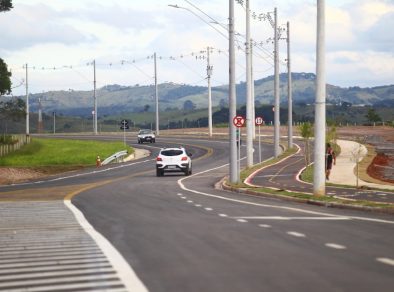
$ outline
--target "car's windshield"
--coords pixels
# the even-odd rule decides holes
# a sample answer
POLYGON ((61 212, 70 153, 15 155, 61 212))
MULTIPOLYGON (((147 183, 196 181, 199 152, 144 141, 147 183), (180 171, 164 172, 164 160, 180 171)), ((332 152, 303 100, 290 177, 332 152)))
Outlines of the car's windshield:
POLYGON ((165 150, 161 151, 161 155, 166 156, 175 156, 180 155, 184 152, 181 150, 171 149, 173 150, 165 150))
POLYGON ((150 130, 140 130, 139 134, 150 134, 153 132, 150 130))

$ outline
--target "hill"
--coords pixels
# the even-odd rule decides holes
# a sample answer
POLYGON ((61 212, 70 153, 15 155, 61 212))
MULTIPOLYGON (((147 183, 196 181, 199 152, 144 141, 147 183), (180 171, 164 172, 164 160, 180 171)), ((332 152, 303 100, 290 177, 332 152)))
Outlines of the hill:
MULTIPOLYGON (((136 113, 153 112, 155 108, 155 86, 133 86, 107 85, 97 90, 98 108, 99 116, 114 115, 132 112, 136 113)), ((44 112, 49 113, 56 112, 64 115, 77 116, 90 116, 93 108, 93 91, 52 91, 43 93, 30 95, 30 101, 31 111, 38 112, 38 98, 42 99, 44 112)), ((158 86, 160 111, 170 111, 183 109, 187 110, 207 108, 207 87, 179 84, 168 82, 158 86)), ((348 103, 355 105, 376 105, 390 107, 394 106, 394 85, 366 88, 354 87, 344 88, 333 85, 327 85, 327 103, 337 104, 348 103)), ((292 73, 294 103, 300 105, 313 103, 315 98, 315 73, 292 73)), ((255 81, 255 88, 256 104, 272 105, 274 100, 274 75, 255 81)), ((212 87, 212 96, 213 106, 224 107, 228 105, 228 87, 224 86, 212 87)), ((287 103, 287 74, 280 74, 281 103, 287 103)), ((239 107, 245 104, 246 83, 237 84, 237 101, 239 107)))

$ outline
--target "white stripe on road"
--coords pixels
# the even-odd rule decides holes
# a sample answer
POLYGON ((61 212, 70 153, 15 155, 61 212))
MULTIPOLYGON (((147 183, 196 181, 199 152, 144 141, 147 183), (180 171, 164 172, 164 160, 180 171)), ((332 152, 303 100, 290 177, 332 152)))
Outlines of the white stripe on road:
POLYGON ((260 224, 257 226, 264 228, 271 228, 271 225, 265 224, 260 224))
POLYGON ((325 246, 331 248, 335 249, 342 250, 346 249, 346 246, 341 245, 333 243, 326 243, 325 246))
POLYGON ((247 223, 248 221, 244 219, 237 219, 237 221, 243 223, 247 223))
POLYGON ((394 260, 389 258, 377 258, 376 260, 379 262, 389 265, 394 266, 394 260))
POLYGON ((123 257, 112 245, 106 238, 96 231, 90 223, 86 219, 82 213, 69 201, 64 201, 64 203, 73 213, 76 219, 84 230, 88 233, 101 249, 106 256, 109 261, 117 272, 119 277, 123 283, 129 291, 148 291, 144 284, 140 280, 131 267, 123 257))
POLYGON ((305 234, 293 231, 290 231, 286 233, 288 234, 295 237, 306 237, 305 234))
POLYGON ((197 194, 205 196, 219 199, 238 203, 256 206, 269 208, 286 210, 296 212, 316 215, 321 216, 325 216, 335 218, 348 218, 354 220, 358 220, 379 223, 394 224, 394 221, 366 217, 344 216, 340 216, 332 214, 321 212, 306 210, 298 208, 281 206, 275 205, 265 204, 252 202, 239 199, 235 199, 203 192, 195 190, 188 188, 183 184, 183 180, 190 179, 202 174, 228 166, 229 164, 224 165, 220 166, 210 169, 182 178, 177 181, 178 185, 184 190, 197 194))
POLYGON ((348 217, 294 217, 276 216, 242 216, 233 218, 240 218, 254 220, 350 220, 350 218, 348 217))

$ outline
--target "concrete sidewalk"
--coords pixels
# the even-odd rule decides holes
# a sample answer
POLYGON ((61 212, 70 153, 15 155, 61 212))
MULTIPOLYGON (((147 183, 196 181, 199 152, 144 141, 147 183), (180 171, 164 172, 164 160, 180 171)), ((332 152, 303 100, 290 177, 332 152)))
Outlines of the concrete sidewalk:
MULTIPOLYGON (((336 165, 334 165, 331 171, 330 180, 326 182, 337 184, 353 186, 356 187, 357 183, 357 178, 355 174, 355 170, 356 164, 354 157, 359 156, 361 160, 367 153, 367 148, 359 143, 353 141, 343 140, 338 140, 337 143, 341 148, 341 153, 336 159, 336 165), (360 153, 360 155, 355 155, 355 153, 360 153)), ((374 188, 383 189, 394 190, 394 185, 386 184, 379 184, 367 182, 360 179, 359 178, 358 183, 359 187, 364 186, 374 188)))

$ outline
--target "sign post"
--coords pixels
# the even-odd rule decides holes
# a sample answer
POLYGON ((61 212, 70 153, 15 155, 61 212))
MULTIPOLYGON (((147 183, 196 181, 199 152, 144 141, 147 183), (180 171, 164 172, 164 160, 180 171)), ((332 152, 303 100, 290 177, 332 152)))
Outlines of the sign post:
POLYGON ((259 146, 259 163, 261 163, 261 142, 260 127, 262 123, 263 125, 263 121, 264 122, 262 117, 256 117, 255 120, 255 124, 258 125, 258 132, 259 140, 258 138, 259 146))
POLYGON ((233 124, 237 127, 237 131, 236 132, 238 133, 237 142, 237 146, 238 150, 237 157, 237 161, 238 173, 240 173, 240 157, 241 139, 241 128, 244 126, 245 122, 245 118, 241 116, 235 116, 233 119, 233 124))
POLYGON ((124 119, 124 120, 121 121, 121 125, 120 129, 123 129, 123 134, 124 134, 123 136, 124 144, 126 147, 126 139, 125 130, 128 129, 129 129, 128 121, 124 119))

